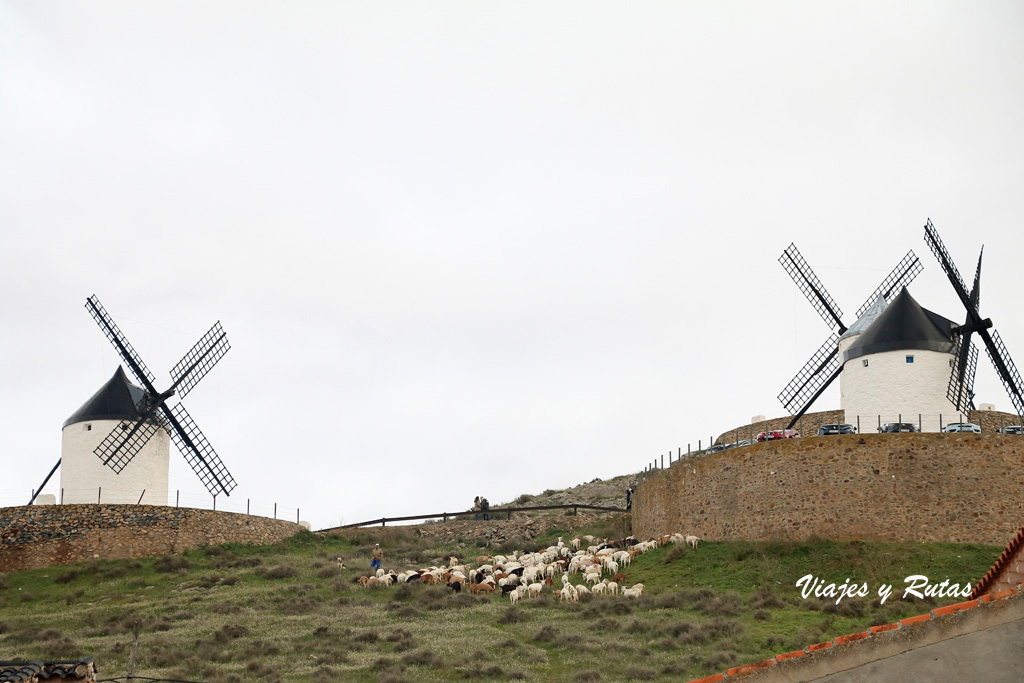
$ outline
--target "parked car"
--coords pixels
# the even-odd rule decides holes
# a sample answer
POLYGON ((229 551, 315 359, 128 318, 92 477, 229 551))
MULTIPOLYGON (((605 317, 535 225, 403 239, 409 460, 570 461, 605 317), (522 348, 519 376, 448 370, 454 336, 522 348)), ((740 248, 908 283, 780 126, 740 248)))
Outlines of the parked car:
POLYGON ((843 434, 852 434, 856 433, 856 428, 851 424, 842 423, 844 424, 826 424, 820 425, 818 433, 820 435, 843 434))
POLYGON ((947 433, 981 433, 981 428, 979 425, 972 423, 950 423, 943 428, 943 431, 947 433))
POLYGON ((705 453, 709 454, 716 453, 727 449, 729 446, 726 444, 718 443, 720 444, 715 444, 708 448, 705 453))
POLYGON ((757 437, 757 441, 760 442, 782 439, 796 438, 800 436, 799 431, 792 429, 780 429, 778 430, 771 430, 759 433, 757 437))
POLYGON ((1024 426, 1020 425, 1014 426, 1004 426, 1000 431, 1004 434, 1024 434, 1024 426))
POLYGON ((920 430, 917 425, 910 423, 888 423, 878 428, 878 432, 885 433, 912 432, 919 432, 920 430))
POLYGON ((736 446, 739 447, 750 445, 754 443, 756 443, 756 441, 752 439, 745 439, 738 442, 737 442, 736 446))

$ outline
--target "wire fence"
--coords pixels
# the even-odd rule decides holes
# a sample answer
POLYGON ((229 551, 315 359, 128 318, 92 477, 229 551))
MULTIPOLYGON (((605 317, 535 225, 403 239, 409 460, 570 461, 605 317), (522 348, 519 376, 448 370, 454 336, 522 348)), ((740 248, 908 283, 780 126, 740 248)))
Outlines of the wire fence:
MULTIPOLYGON (((976 410, 969 413, 925 414, 901 414, 854 416, 844 422, 824 418, 819 414, 803 416, 794 424, 790 433, 785 431, 792 417, 775 418, 757 422, 726 432, 719 437, 709 436, 687 444, 684 451, 683 446, 662 454, 646 464, 638 477, 641 481, 649 476, 688 458, 750 445, 779 438, 792 438, 846 433, 865 434, 912 432, 932 433, 955 432, 1024 435, 1024 416, 989 410, 976 410)), ((841 413, 833 411, 832 416, 841 413)))
MULTIPOLYGON (((57 493, 37 496, 33 504, 59 505, 82 504, 117 504, 150 505, 222 511, 297 522, 301 522, 301 508, 285 506, 275 502, 268 502, 222 496, 215 496, 179 491, 175 491, 165 499, 154 500, 151 495, 148 499, 145 490, 135 492, 98 488, 92 489, 60 488, 57 493)), ((32 492, 0 492, 0 507, 26 506, 36 493, 32 492)))

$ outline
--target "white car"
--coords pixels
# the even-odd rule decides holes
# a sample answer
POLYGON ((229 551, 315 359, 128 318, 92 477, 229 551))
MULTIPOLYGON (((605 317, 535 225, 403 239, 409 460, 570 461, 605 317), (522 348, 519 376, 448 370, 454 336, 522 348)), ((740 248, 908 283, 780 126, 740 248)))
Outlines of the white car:
POLYGON ((947 433, 981 433, 981 428, 979 425, 972 423, 951 423, 944 427, 943 431, 947 433))

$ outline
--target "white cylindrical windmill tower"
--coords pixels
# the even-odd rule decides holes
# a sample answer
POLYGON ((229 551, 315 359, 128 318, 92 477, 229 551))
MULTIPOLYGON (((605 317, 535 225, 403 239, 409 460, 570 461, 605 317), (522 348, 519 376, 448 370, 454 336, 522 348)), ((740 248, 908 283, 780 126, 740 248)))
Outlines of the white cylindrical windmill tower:
POLYGON ((953 322, 921 307, 905 288, 886 307, 879 301, 840 339, 839 348, 843 365, 841 376, 841 403, 847 422, 860 424, 861 433, 874 432, 879 423, 903 421, 917 424, 920 418, 922 431, 939 431, 940 414, 948 422, 954 410, 946 395, 954 359, 953 322))
POLYGON ((170 439, 164 428, 152 420, 155 433, 118 473, 93 452, 113 430, 130 429, 145 415, 138 408, 144 397, 145 391, 131 383, 120 366, 111 379, 64 422, 62 432, 61 469, 61 494, 58 498, 64 503, 118 503, 168 505, 170 439))

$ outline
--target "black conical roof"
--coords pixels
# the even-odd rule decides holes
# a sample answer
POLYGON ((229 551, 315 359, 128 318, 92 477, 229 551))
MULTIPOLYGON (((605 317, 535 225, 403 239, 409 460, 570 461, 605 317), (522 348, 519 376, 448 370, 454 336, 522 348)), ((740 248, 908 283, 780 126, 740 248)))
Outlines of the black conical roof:
POLYGON ((901 292, 847 350, 844 354, 844 362, 862 356, 886 351, 919 349, 951 353, 954 346, 952 339, 953 322, 920 306, 904 287, 901 292))
POLYGON ((111 379, 106 383, 87 401, 65 421, 62 427, 81 422, 97 420, 140 420, 143 416, 137 408, 145 394, 145 390, 131 383, 120 366, 111 379))

